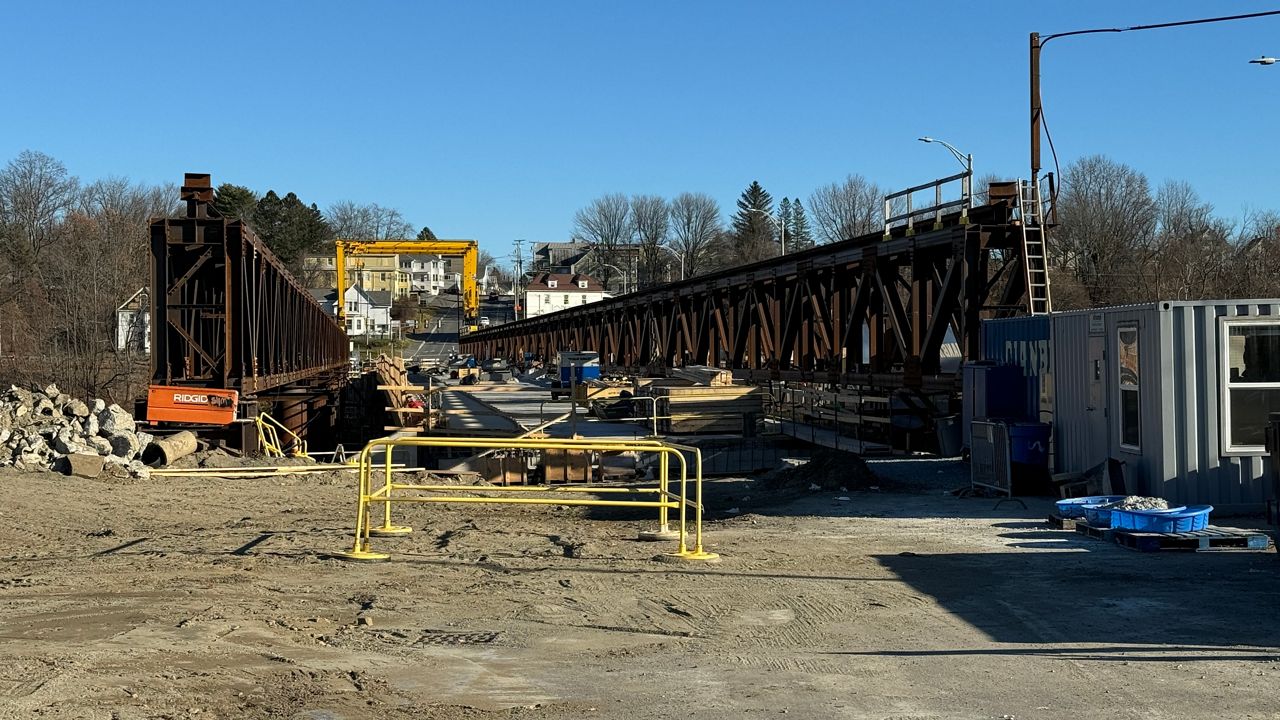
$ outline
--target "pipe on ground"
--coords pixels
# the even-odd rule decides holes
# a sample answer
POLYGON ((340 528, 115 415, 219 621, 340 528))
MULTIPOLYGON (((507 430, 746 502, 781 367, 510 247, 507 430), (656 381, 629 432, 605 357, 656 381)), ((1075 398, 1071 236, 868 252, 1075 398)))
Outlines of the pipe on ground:
POLYGON ((166 437, 156 439, 143 451, 142 462, 151 467, 164 467, 183 457, 192 453, 197 449, 197 438, 191 431, 183 431, 166 437))

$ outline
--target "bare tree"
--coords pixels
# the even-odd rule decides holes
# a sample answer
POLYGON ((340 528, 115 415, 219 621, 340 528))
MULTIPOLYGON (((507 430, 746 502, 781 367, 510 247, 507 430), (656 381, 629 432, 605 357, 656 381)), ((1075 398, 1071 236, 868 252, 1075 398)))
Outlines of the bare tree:
POLYGON ((1280 211, 1250 211, 1242 218, 1232 250, 1232 255, 1227 272, 1236 290, 1228 296, 1245 297, 1280 297, 1280 211))
POLYGON ((346 239, 381 240, 415 237, 412 225, 406 221, 400 211, 393 208, 385 208, 375 203, 361 204, 346 200, 332 204, 325 214, 325 218, 333 229, 335 238, 346 239))
POLYGON ((631 239, 633 229, 630 214, 630 202, 624 194, 614 193, 593 200, 588 206, 577 211, 574 218, 574 233, 576 238, 593 246, 592 258, 595 274, 608 287, 613 288, 612 281, 617 270, 618 247, 631 239))
POLYGON ((1158 190, 1154 198, 1156 233, 1143 249, 1143 300, 1172 299, 1204 299, 1231 293, 1233 281, 1228 270, 1233 256, 1233 248, 1230 241, 1232 228, 1230 223, 1214 216, 1212 205, 1202 200, 1190 184, 1182 181, 1166 181, 1158 190))
POLYGON ((0 243, 15 269, 20 270, 32 268, 46 249, 56 241, 60 223, 75 204, 79 187, 78 179, 69 175, 64 165, 56 159, 37 151, 23 151, 0 172, 0 243))
POLYGON ((1146 176, 1130 167, 1099 155, 1079 159, 1066 168, 1058 201, 1059 227, 1051 233, 1049 247, 1052 264, 1071 273, 1084 285, 1092 305, 1113 304, 1135 301, 1144 258, 1149 257, 1157 222, 1157 211, 1146 176))
POLYGON ((883 226, 882 212, 884 191, 877 185, 858 174, 851 174, 842 182, 829 184, 814 191, 809 197, 809 209, 817 228, 820 241, 824 243, 838 242, 881 230, 883 226))
POLYGON ((654 195, 636 195, 631 198, 631 214, 634 237, 640 246, 640 259, 638 287, 652 286, 660 283, 662 271, 667 265, 667 253, 662 249, 667 243, 670 228, 669 205, 664 198, 654 195))
POLYGON ((17 287, 22 294, 0 310, 5 322, 0 327, 8 360, 1 371, 13 380, 46 383, 52 380, 71 393, 84 397, 101 395, 125 402, 138 395, 145 380, 145 359, 116 351, 114 310, 148 282, 148 222, 152 217, 171 214, 177 193, 171 188, 136 185, 123 178, 104 178, 58 200, 61 210, 40 220, 47 243, 36 272, 25 273, 17 287))
POLYGON ((680 258, 685 277, 692 277, 711 269, 716 238, 721 229, 720 211, 714 199, 707 194, 685 192, 677 196, 670 204, 671 234, 671 245, 680 258))

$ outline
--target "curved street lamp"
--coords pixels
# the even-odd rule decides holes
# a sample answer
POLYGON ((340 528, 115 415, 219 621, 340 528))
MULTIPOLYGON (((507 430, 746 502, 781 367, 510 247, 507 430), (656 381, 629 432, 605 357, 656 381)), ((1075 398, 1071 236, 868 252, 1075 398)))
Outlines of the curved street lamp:
POLYGON ((656 245, 670 253, 677 258, 680 264, 680 278, 683 282, 685 278, 685 270, 684 255, 681 253, 666 245, 656 245))
POLYGON ((946 148, 965 168, 968 173, 972 176, 972 154, 965 154, 946 141, 926 136, 918 138, 918 140, 925 143, 934 143, 939 144, 946 148))
POLYGON ((755 212, 760 214, 767 218, 779 232, 780 236, 781 254, 786 255, 785 234, 785 228, 780 221, 771 214, 757 208, 745 208, 750 212, 755 212))
MULTIPOLYGON (((1040 141, 1043 112, 1040 82, 1040 57, 1043 46, 1055 38, 1092 34, 1128 32, 1251 19, 1280 15, 1280 9, 1234 15, 1116 28, 1104 28, 1073 31, 1051 34, 1042 36, 1038 33, 1030 33, 1030 110, 1031 132, 1031 181, 1038 189, 1038 178, 1041 167, 1040 141)), ((1251 62, 1261 65, 1275 64, 1276 59, 1264 56, 1251 62)), ((1052 138, 1048 137, 1051 151, 1053 150, 1052 138)))

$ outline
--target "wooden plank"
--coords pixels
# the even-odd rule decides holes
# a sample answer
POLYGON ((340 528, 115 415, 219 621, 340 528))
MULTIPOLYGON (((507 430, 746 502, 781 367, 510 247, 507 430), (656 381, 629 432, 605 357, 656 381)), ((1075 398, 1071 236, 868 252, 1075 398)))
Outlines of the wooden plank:
POLYGON ((376 386, 376 389, 385 391, 388 390, 417 392, 423 392, 427 389, 423 386, 413 385, 383 385, 381 384, 376 386))
POLYGON ((1095 539, 1106 540, 1112 540, 1115 531, 1109 528, 1094 527, 1081 522, 1075 525, 1074 530, 1079 533, 1095 539))

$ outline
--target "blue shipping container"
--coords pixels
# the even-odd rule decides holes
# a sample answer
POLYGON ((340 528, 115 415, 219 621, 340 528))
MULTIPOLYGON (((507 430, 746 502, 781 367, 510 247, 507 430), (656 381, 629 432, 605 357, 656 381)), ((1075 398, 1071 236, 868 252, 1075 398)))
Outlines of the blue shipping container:
POLYGON ((1045 380, 1052 377, 1052 347, 1050 341, 1051 330, 1050 315, 1036 315, 983 321, 980 328, 982 356, 983 360, 1021 368, 1025 383, 1025 418, 1034 421, 1047 421, 1050 415, 1041 411, 1051 409, 1051 403, 1042 409, 1042 398, 1047 390, 1052 391, 1051 385, 1046 385, 1045 380))

